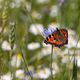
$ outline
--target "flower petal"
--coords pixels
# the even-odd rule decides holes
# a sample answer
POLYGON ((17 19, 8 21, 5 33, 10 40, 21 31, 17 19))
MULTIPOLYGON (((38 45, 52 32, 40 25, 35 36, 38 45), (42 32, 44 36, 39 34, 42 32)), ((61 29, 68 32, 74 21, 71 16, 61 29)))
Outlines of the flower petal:
POLYGON ((53 27, 49 26, 48 29, 49 32, 51 33, 57 30, 55 29, 57 28, 51 28, 53 27))

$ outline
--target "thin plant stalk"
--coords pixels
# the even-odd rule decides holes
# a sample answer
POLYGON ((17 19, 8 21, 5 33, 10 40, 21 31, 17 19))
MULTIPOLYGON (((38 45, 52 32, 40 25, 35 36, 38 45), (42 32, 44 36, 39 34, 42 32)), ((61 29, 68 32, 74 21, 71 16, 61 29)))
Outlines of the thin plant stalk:
POLYGON ((15 74, 17 65, 17 52, 16 55, 16 59, 15 68, 12 70, 14 70, 13 73, 13 80, 16 80, 15 74))
MULTIPOLYGON (((12 48, 10 52, 9 59, 10 65, 11 65, 11 61, 10 63, 11 60, 12 54, 12 48)), ((12 76, 12 71, 10 66, 9 69, 11 73, 11 78, 12 76)))
POLYGON ((52 70, 53 70, 52 66, 53 58, 53 46, 52 44, 51 53, 51 67, 50 65, 51 69, 50 67, 51 73, 51 80, 53 80, 53 74, 52 70))
MULTIPOLYGON (((75 51, 76 51, 74 48, 74 56, 73 67, 72 80, 77 80, 77 63, 75 51)), ((79 39, 79 37, 76 45, 76 49, 78 44, 79 39)))
POLYGON ((73 67, 73 71, 72 80, 77 80, 77 62, 75 54, 75 49, 74 52, 74 56, 73 67))
MULTIPOLYGON (((70 71, 69 66, 70 62, 70 58, 69 49, 68 50, 68 62, 67 69, 68 67, 68 72, 70 71)), ((68 78, 69 76, 70 78, 70 73, 68 73, 68 78)))
MULTIPOLYGON (((28 64, 25 57, 23 53, 23 50, 22 52, 22 56, 25 67, 25 70, 29 72, 30 72, 28 68, 28 64)), ((30 75, 30 79, 33 80, 33 78, 31 74, 30 75)))

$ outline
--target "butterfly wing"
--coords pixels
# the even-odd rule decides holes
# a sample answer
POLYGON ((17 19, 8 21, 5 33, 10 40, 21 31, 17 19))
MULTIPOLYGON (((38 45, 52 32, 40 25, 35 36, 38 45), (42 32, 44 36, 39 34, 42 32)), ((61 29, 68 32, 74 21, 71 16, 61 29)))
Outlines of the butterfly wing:
POLYGON ((57 47, 63 46, 63 45, 68 43, 68 31, 65 29, 61 29, 59 30, 58 30, 54 32, 50 35, 48 36, 44 42, 47 44, 52 44, 56 46, 57 47))
POLYGON ((64 38, 64 44, 67 44, 68 42, 68 31, 65 29, 60 29, 60 31, 64 38))

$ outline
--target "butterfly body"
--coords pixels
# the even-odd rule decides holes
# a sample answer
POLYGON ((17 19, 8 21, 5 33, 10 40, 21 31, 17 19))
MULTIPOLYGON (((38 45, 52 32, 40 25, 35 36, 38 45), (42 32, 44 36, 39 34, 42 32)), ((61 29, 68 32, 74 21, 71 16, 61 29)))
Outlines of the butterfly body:
POLYGON ((49 44, 55 45, 57 47, 63 46, 63 45, 68 43, 68 31, 65 29, 58 29, 57 27, 56 31, 52 32, 52 34, 51 34, 45 39, 44 43, 49 44))

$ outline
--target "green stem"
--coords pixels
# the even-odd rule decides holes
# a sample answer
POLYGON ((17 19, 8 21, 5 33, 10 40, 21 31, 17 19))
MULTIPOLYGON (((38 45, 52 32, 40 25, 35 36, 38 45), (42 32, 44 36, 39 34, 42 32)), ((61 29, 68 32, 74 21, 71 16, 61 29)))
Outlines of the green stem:
MULTIPOLYGON (((28 68, 28 64, 26 60, 25 55, 23 53, 22 51, 22 54, 23 60, 25 67, 26 71, 30 72, 28 68)), ((30 75, 30 79, 33 80, 33 78, 31 74, 30 75)))
POLYGON ((53 46, 52 44, 51 53, 51 69, 50 67, 51 73, 51 80, 53 80, 53 75, 52 70, 53 70, 52 66, 53 58, 53 46))
POLYGON ((10 63, 12 55, 12 50, 10 51, 10 55, 9 59, 10 65, 9 69, 11 73, 11 77, 12 77, 12 73, 11 66, 11 61, 10 63))
MULTIPOLYGON (((74 58, 73 65, 73 69, 72 80, 77 80, 77 63, 75 51, 76 51, 74 48, 74 58)), ((78 44, 79 39, 79 37, 76 45, 76 49, 78 44)))
POLYGON ((75 57, 75 49, 74 52, 74 56, 73 67, 73 71, 72 80, 77 80, 77 61, 75 57))

